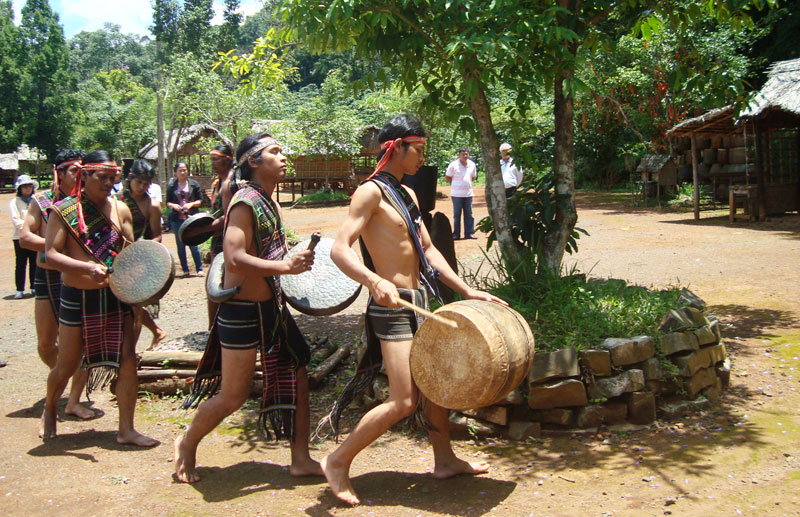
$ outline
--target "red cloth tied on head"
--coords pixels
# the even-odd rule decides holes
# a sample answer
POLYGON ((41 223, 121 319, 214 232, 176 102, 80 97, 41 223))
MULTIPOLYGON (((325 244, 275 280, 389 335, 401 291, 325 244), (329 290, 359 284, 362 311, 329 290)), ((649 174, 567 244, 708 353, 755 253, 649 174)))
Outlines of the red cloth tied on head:
MULTIPOLYGON (((381 143, 381 149, 385 151, 384 155, 378 163, 374 171, 367 179, 369 179, 382 170, 389 160, 395 147, 395 143, 397 139, 393 139, 381 143)), ((426 137, 418 136, 408 136, 401 139, 402 142, 410 144, 419 143, 426 144, 426 137)))
POLYGON ((54 164, 53 167, 53 181, 52 185, 51 190, 54 194, 58 194, 59 183, 57 171, 60 169, 67 169, 73 165, 79 165, 82 159, 78 158, 78 159, 69 160, 59 163, 58 165, 54 164))
POLYGON ((88 163, 79 166, 79 172, 76 178, 75 186, 71 194, 77 197, 77 207, 79 227, 79 232, 84 234, 86 230, 81 203, 81 195, 84 171, 90 170, 95 171, 111 170, 117 172, 122 169, 113 162, 111 163, 88 163))
POLYGON ((218 156, 226 158, 230 160, 234 159, 233 158, 233 157, 222 152, 217 150, 213 150, 209 152, 209 155, 218 156))

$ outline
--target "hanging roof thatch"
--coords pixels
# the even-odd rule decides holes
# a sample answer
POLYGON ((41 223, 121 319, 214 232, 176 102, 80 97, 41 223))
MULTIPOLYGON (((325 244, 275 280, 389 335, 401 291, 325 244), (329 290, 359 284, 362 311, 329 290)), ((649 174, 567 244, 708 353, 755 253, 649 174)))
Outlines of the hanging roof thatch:
POLYGON ((637 173, 648 172, 658 172, 673 158, 669 155, 649 154, 643 157, 636 170, 637 173))
POLYGON ((768 111, 779 110, 795 115, 800 115, 800 58, 772 63, 768 71, 768 80, 745 111, 741 114, 741 118, 754 118, 764 116, 768 111))
POLYGON ((7 170, 19 170, 19 161, 40 161, 46 159, 45 155, 39 152, 37 148, 32 148, 25 144, 21 144, 14 153, 0 154, 0 169, 7 170))
MULTIPOLYGON (((204 154, 208 151, 199 149, 195 146, 201 138, 211 138, 233 147, 233 143, 217 129, 207 124, 197 124, 186 128, 182 131, 178 140, 177 156, 184 156, 204 154)), ((153 140, 138 151, 139 157, 143 159, 153 161, 157 160, 158 154, 157 140, 153 140)), ((166 149, 172 149, 174 145, 174 139, 177 135, 177 131, 173 132, 172 138, 170 138, 169 132, 165 131, 165 143, 166 149)))
POLYGON ((734 105, 729 105, 724 107, 713 109, 699 116, 685 120, 667 131, 667 136, 674 137, 685 137, 693 134, 704 137, 711 136, 727 135, 737 132, 734 123, 734 105))

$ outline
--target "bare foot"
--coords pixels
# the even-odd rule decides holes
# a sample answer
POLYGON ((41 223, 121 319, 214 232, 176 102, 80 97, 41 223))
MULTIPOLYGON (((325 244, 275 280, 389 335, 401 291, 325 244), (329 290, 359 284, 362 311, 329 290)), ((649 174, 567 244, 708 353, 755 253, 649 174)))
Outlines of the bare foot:
POLYGON ((50 414, 45 410, 42 415, 39 426, 39 437, 45 440, 52 439, 56 437, 57 422, 55 413, 50 414))
POLYGON ((309 457, 305 460, 293 462, 289 467, 289 474, 294 477, 313 476, 326 476, 322 469, 319 462, 314 460, 309 457))
POLYGON ((353 506, 358 505, 360 502, 354 491, 349 478, 349 469, 345 467, 338 467, 333 465, 328 461, 330 457, 325 457, 319 463, 322 470, 335 496, 341 500, 353 506))
POLYGON ((452 460, 442 464, 435 465, 433 474, 436 479, 445 479, 464 474, 475 475, 485 473, 490 469, 490 465, 486 461, 474 462, 469 462, 456 458, 452 460))
POLYGON ((148 346, 147 350, 151 350, 155 348, 155 346, 167 336, 166 332, 161 328, 157 326, 156 332, 153 333, 153 338, 150 345, 148 346))
POLYGON ((73 405, 68 405, 65 409, 65 414, 74 416, 82 420, 87 420, 95 418, 103 415, 102 411, 87 408, 80 404, 73 405))
POLYGON ((196 482, 200 479, 195 470, 196 457, 194 452, 185 450, 182 446, 184 436, 180 436, 175 439, 174 446, 174 455, 175 473, 178 480, 185 483, 192 483, 196 482))
POLYGON ((134 430, 124 433, 118 433, 117 442, 121 444, 129 444, 144 447, 152 447, 160 444, 160 441, 146 436, 134 430))

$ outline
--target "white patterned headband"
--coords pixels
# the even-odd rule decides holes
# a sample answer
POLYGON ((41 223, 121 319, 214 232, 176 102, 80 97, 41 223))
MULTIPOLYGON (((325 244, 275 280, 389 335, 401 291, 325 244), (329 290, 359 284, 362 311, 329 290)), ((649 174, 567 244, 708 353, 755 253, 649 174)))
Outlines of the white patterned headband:
POLYGON ((248 159, 257 153, 259 153, 264 149, 269 146, 277 142, 273 137, 267 137, 255 145, 247 151, 239 158, 238 163, 240 166, 247 162, 248 159))

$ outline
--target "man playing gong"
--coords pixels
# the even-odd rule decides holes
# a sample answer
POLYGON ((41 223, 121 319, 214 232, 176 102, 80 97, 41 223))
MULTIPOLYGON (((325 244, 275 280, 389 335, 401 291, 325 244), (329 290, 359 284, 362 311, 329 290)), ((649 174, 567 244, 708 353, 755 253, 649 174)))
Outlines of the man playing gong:
POLYGON ((46 262, 61 272, 61 302, 59 316, 59 351, 56 364, 48 376, 46 400, 40 426, 40 435, 44 440, 56 437, 58 401, 69 379, 83 359, 88 370, 87 392, 106 386, 116 379, 116 394, 119 410, 118 443, 146 446, 158 445, 159 441, 136 432, 133 422, 138 385, 134 352, 132 313, 130 307, 120 302, 108 287, 109 268, 126 241, 133 241, 132 216, 125 203, 109 197, 119 168, 106 151, 95 151, 84 157, 72 196, 53 207, 47 228, 45 246, 46 262))
MULTIPOLYGON (((232 172, 233 156, 230 146, 226 144, 219 144, 209 152, 212 171, 216 176, 211 196, 211 206, 212 212, 216 217, 211 226, 215 233, 211 241, 211 261, 218 254, 223 252, 223 233, 225 216, 231 196, 229 186, 232 172)), ((218 304, 207 299, 209 320, 209 329, 212 325, 218 308, 218 304)))
MULTIPOLYGON (((339 447, 320 462, 333 493, 343 501, 354 505, 360 503, 349 480, 349 469, 355 456, 397 422, 413 413, 421 396, 413 382, 409 364, 410 348, 418 323, 414 312, 400 307, 395 299, 402 298, 423 308, 427 307, 426 285, 435 294, 436 278, 466 298, 506 303, 490 294, 472 289, 461 280, 434 246, 421 220, 414 192, 399 183, 404 174, 415 174, 423 162, 426 133, 418 119, 405 115, 397 115, 384 126, 379 134, 382 150, 375 173, 358 187, 352 198, 348 215, 337 236, 330 257, 344 273, 369 288, 371 295, 367 310, 368 349, 355 376, 344 390, 329 417, 335 435, 338 431, 338 416, 360 390, 369 385, 383 362, 389 382, 390 394, 386 401, 368 412, 339 447), (359 237, 365 266, 349 250, 359 237)), ((428 424, 435 462, 434 477, 442 479, 461 474, 480 474, 490 469, 486 462, 469 463, 456 457, 450 445, 448 410, 424 400, 424 416, 428 424)))
MULTIPOLYGON (((59 151, 54 160, 54 172, 52 189, 34 194, 34 200, 26 214, 20 239, 21 246, 37 252, 37 266, 34 287, 36 295, 34 312, 37 334, 39 356, 49 369, 55 368, 58 354, 57 340, 58 336, 58 318, 60 299, 61 273, 43 261, 45 249, 45 238, 49 211, 52 206, 67 197, 74 187, 81 162, 84 155, 83 151, 71 149, 59 151)), ((94 418, 98 413, 81 405, 79 401, 86 384, 86 371, 79 368, 73 374, 69 397, 65 409, 65 414, 72 415, 82 419, 94 418)))
POLYGON ((183 407, 191 407, 204 397, 213 395, 219 386, 220 393, 201 404, 187 433, 175 440, 175 472, 179 481, 191 483, 199 480, 196 468, 196 453, 199 442, 224 419, 242 406, 252 389, 257 351, 260 353, 263 387, 258 429, 270 439, 270 428, 277 439, 290 439, 291 459, 289 471, 291 476, 322 475, 319 464, 310 457, 308 446, 309 434, 309 407, 306 365, 310 358, 309 348, 285 305, 280 288, 280 275, 303 273, 311 269, 314 259, 314 251, 304 250, 285 260, 286 242, 279 206, 271 197, 278 183, 286 174, 286 159, 279 144, 267 133, 248 135, 237 148, 237 190, 230 202, 223 239, 224 259, 224 288, 241 286, 241 290, 231 300, 221 303, 190 394, 183 407))

